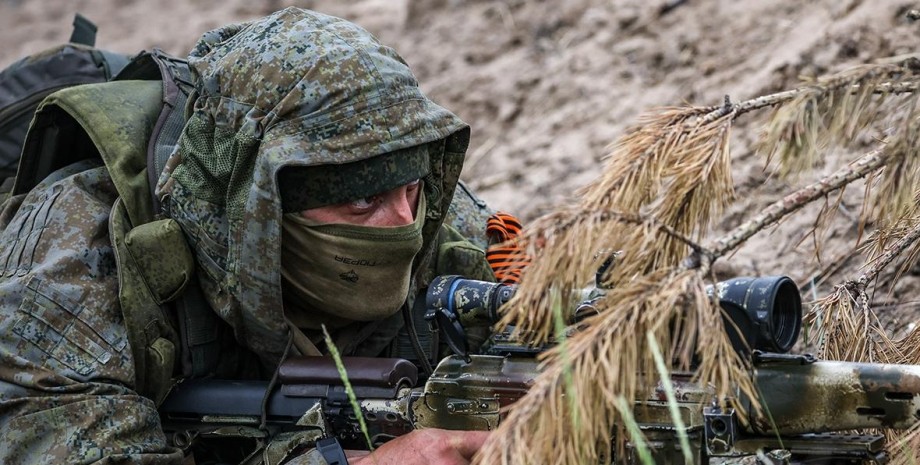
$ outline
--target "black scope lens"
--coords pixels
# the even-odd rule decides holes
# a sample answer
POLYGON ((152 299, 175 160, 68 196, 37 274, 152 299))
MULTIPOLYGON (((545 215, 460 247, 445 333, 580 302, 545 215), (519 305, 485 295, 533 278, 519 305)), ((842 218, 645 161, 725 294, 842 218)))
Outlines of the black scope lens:
POLYGON ((757 350, 780 353, 786 353, 794 346, 801 328, 802 316, 801 298, 797 286, 790 278, 783 276, 752 278, 736 278, 721 282, 716 285, 719 301, 727 316, 726 327, 733 345, 738 352, 757 350))

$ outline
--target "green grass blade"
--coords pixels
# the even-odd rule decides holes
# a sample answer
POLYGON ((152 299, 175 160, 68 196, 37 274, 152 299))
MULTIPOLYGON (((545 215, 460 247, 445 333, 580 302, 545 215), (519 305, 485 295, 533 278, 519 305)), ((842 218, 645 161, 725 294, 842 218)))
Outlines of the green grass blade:
POLYGON ((664 361, 660 348, 652 333, 648 331, 647 336, 648 344, 654 358, 654 361, 664 389, 668 403, 668 407, 676 430, 684 459, 687 464, 695 463, 692 458, 690 445, 685 425, 678 409, 678 404, 669 373, 664 361))
POLYGON ((368 449, 373 452, 374 448, 371 442, 368 430, 359 404, 353 389, 351 385, 346 371, 340 355, 324 324, 322 327, 327 348, 333 358, 346 390, 346 393, 358 423, 367 443, 368 449))
POLYGON ((580 418, 571 365, 567 342, 566 325, 562 309, 562 299, 558 292, 553 291, 553 311, 554 329, 555 337, 561 357, 563 365, 563 374, 565 394, 568 398, 568 403, 571 411, 573 428, 578 429, 580 426, 580 418))
MULTIPOLYGON (((632 404, 622 397, 617 397, 615 405, 620 414, 623 424, 627 431, 632 441, 641 464, 644 465, 656 465, 651 453, 647 445, 646 440, 632 413, 632 404)), ((621 461, 626 463, 626 460, 621 461)))

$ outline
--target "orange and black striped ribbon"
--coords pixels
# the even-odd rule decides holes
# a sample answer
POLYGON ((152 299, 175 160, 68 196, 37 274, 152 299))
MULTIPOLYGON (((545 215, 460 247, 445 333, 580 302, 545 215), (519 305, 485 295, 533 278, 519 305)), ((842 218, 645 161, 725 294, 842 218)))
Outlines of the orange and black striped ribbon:
POLYGON ((524 268, 530 264, 531 259, 515 240, 520 236, 522 229, 520 221, 512 215, 502 212, 497 212, 488 218, 486 231, 491 243, 486 252, 486 258, 498 281, 505 284, 518 284, 524 268))

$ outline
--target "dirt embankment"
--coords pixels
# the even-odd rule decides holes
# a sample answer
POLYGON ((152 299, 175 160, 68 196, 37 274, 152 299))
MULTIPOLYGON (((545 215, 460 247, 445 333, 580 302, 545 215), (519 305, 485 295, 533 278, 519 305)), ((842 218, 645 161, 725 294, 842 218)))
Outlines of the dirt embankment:
MULTIPOLYGON (((599 174, 609 146, 646 109, 663 105, 720 103, 726 94, 735 101, 795 86, 801 76, 812 76, 919 51, 920 25, 907 21, 905 12, 920 2, 901 0, 779 0, 768 2, 739 2, 732 0, 570 0, 563 2, 528 0, 462 1, 456 0, 364 0, 352 2, 325 0, 292 2, 137 0, 0 0, 0 66, 67 38, 73 13, 78 10, 99 24, 99 46, 127 53, 154 46, 182 56, 205 29, 257 17, 292 3, 354 20, 400 51, 413 68, 426 92, 473 126, 473 142, 464 176, 491 205, 531 219, 572 198, 574 192, 599 174)), ((787 273, 801 283, 844 263, 836 277, 851 276, 860 260, 847 258, 856 237, 861 192, 848 192, 841 211, 824 234, 816 237, 828 247, 819 258, 812 253, 809 214, 788 220, 770 234, 755 239, 724 266, 726 274, 787 273)), ((764 171, 765 157, 753 149, 761 119, 746 116, 734 130, 733 169, 739 199, 716 228, 723 231, 837 164, 786 182, 764 171)), ((889 298, 910 300, 916 286, 908 283, 889 298)), ((828 157, 836 161, 860 152, 828 150, 828 157)), ((818 288, 827 292, 835 276, 818 288)), ((908 305, 901 321, 914 315, 908 305)))

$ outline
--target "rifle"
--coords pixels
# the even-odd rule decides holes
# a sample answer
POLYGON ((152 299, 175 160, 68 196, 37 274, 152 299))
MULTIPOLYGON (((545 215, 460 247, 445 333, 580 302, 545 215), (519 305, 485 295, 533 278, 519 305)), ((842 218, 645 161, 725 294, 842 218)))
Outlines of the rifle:
MULTIPOLYGON (((717 289, 723 308, 734 306, 732 313, 742 321, 733 325, 739 350, 749 350, 752 363, 751 374, 768 417, 756 415, 752 399, 740 399, 749 422, 741 423, 739 412, 718 407, 711 389, 691 382, 692 373, 673 373, 671 381, 692 451, 693 464, 722 463, 732 458, 751 457, 776 463, 881 464, 887 461, 884 436, 876 434, 852 434, 852 430, 882 428, 909 429, 920 417, 920 366, 818 361, 813 356, 763 352, 761 346, 789 350, 797 337, 801 311, 797 288, 786 278, 759 278, 721 283, 717 289), (788 326, 797 315, 798 325, 788 326)), ((171 444, 187 450, 197 445, 225 441, 215 449, 227 454, 229 444, 261 447, 278 435, 298 431, 315 431, 318 436, 335 436, 346 449, 368 448, 333 361, 326 357, 303 357, 286 360, 279 369, 278 385, 269 394, 267 381, 185 380, 174 389, 160 408, 163 427, 171 444)), ((540 348, 510 343, 506 333, 490 349, 494 355, 466 354, 459 340, 451 343, 460 353, 443 359, 423 386, 417 387, 418 370, 407 360, 347 357, 343 360, 372 443, 376 446, 419 427, 461 430, 493 430, 501 421, 508 406, 524 395, 539 372, 539 364, 531 354, 540 348)), ((433 284, 428 294, 429 316, 447 334, 462 335, 462 322, 495 312, 510 295, 501 285, 450 279, 433 284)), ((686 465, 663 387, 657 382, 638 393, 633 412, 657 463, 686 465)), ((629 443, 623 456, 609 461, 639 463, 629 443)))

